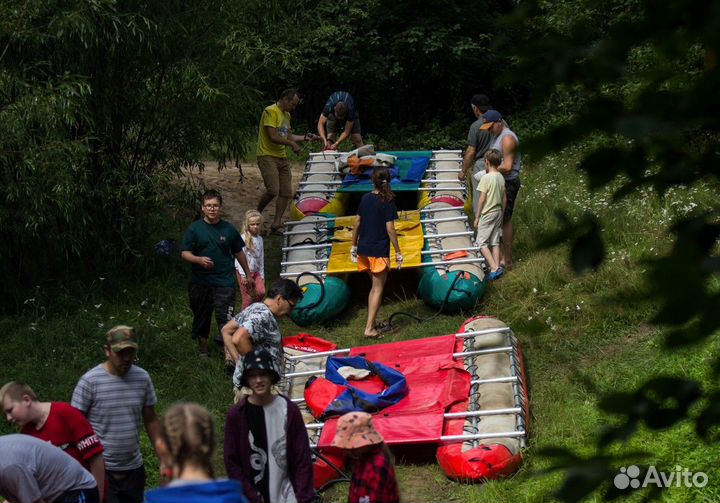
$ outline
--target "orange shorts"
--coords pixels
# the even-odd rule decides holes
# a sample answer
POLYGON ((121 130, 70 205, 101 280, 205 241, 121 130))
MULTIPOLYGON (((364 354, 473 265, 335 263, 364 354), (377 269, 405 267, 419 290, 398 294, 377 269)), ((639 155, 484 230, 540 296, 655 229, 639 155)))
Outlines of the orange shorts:
POLYGON ((389 257, 368 257, 359 255, 357 259, 358 272, 370 271, 372 273, 380 273, 387 269, 390 269, 390 261, 389 257))

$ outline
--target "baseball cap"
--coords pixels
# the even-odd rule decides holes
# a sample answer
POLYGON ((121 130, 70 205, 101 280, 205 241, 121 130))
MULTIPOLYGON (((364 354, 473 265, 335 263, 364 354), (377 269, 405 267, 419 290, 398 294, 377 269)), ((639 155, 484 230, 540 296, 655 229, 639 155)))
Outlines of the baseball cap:
POLYGON ((114 352, 118 352, 128 348, 138 349, 138 345, 134 330, 132 327, 121 325, 112 328, 105 334, 105 344, 114 352))
POLYGON ((501 121, 502 117, 501 113, 496 110, 489 110, 480 116, 486 121, 480 128, 484 130, 490 128, 493 123, 501 121))

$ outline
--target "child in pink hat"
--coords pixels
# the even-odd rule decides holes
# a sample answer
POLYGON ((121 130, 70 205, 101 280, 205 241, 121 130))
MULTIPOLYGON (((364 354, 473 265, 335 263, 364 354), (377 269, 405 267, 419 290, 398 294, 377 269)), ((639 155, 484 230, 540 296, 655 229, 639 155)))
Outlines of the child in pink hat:
POLYGON ((331 445, 345 450, 353 460, 353 471, 348 498, 348 503, 399 503, 399 491, 391 455, 382 437, 373 426, 370 414, 363 412, 350 412, 339 418, 334 439, 331 445))

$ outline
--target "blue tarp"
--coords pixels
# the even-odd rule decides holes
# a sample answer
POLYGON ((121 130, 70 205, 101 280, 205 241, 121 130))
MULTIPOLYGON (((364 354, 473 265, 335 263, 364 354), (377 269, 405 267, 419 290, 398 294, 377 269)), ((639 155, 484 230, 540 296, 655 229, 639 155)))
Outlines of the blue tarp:
MULTIPOLYGON (((390 169, 392 191, 416 191, 422 179, 429 164, 432 153, 423 151, 413 152, 387 152, 388 154, 395 155, 397 159, 394 165, 390 169)), ((361 175, 355 175, 349 174, 344 178, 341 187, 337 190, 340 192, 370 192, 373 188, 371 180, 372 170, 369 170, 361 175)))
POLYGON ((324 417, 343 414, 354 411, 376 412, 398 402, 407 395, 409 390, 405 376, 398 371, 377 362, 371 362, 364 358, 358 357, 331 357, 327 359, 325 378, 332 383, 349 387, 332 401, 323 414, 324 417), (376 394, 363 391, 353 387, 347 380, 338 373, 338 369, 347 366, 359 369, 369 370, 380 378, 387 387, 381 392, 376 394))

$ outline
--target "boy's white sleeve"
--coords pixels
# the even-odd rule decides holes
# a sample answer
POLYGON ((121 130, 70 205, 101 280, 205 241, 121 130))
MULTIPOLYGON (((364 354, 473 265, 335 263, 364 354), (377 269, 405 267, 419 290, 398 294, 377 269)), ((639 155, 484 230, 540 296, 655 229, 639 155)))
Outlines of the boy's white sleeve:
POLYGON ((484 175, 486 174, 486 170, 484 169, 479 171, 473 175, 474 180, 479 182, 484 175))
POLYGON ((244 277, 245 275, 245 273, 237 259, 234 259, 235 267, 236 271, 242 276, 244 277))

